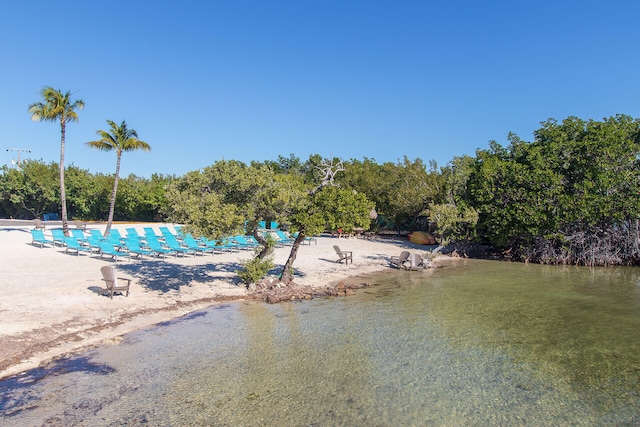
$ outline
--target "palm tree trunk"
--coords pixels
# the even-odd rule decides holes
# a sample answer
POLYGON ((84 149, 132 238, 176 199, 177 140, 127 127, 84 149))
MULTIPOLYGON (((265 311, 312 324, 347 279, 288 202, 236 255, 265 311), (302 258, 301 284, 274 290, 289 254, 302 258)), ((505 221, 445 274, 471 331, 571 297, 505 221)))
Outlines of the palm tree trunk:
POLYGON ((61 208, 61 212, 63 231, 64 235, 69 235, 68 226, 67 214, 66 201, 66 196, 64 175, 65 169, 64 164, 65 142, 65 133, 66 123, 64 119, 61 119, 61 138, 60 161, 59 170, 60 190, 61 208))
POLYGON ((121 154, 122 154, 121 150, 117 150, 117 161, 115 174, 114 181, 114 185, 112 193, 110 202, 110 206, 107 225, 105 231, 105 236, 109 235, 113 220, 115 205, 118 184, 119 176, 119 172, 121 160, 121 154))

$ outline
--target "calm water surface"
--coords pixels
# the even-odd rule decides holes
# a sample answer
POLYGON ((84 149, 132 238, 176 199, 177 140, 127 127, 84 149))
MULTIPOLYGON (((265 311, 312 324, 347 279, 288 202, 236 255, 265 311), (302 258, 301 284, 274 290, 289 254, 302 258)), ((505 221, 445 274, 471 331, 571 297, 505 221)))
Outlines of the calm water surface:
POLYGON ((128 335, 120 344, 100 348, 0 382, 0 426, 76 425, 89 426, 151 425, 156 426, 276 426, 569 425, 639 425, 640 417, 640 268, 598 269, 538 266, 486 261, 462 261, 454 266, 424 273, 393 270, 366 280, 376 284, 350 297, 271 306, 254 303, 236 303, 195 313, 182 319, 128 335))

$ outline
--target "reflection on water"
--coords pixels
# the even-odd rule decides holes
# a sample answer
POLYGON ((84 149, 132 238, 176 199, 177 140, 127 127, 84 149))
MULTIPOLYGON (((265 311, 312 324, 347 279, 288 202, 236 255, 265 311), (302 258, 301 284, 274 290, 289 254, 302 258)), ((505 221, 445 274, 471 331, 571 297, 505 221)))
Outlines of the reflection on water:
POLYGON ((77 425, 110 426, 147 424, 157 426, 212 425, 292 425, 636 425, 640 423, 640 268, 594 269, 529 265, 484 261, 462 261, 454 266, 427 272, 390 271, 371 279, 377 284, 351 297, 276 305, 238 303, 212 309, 152 329, 128 335, 121 345, 96 349, 64 363, 65 369, 38 370, 0 383, 1 425, 77 425))

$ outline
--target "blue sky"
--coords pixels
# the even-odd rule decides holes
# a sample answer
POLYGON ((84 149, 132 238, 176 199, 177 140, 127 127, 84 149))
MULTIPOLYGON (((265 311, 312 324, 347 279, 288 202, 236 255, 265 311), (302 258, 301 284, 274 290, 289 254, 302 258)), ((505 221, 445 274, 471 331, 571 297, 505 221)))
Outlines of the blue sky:
POLYGON ((311 154, 361 159, 367 157, 381 162, 417 157, 443 166, 455 156, 472 155, 492 139, 504 144, 510 131, 529 141, 543 120, 571 116, 597 120, 620 113, 640 117, 639 2, 635 1, 392 1, 153 1, 4 1, 0 7, 0 56, 2 60, 0 114, 0 164, 9 164, 17 155, 5 148, 29 148, 22 158, 59 161, 59 124, 31 122, 27 105, 40 100, 40 89, 47 85, 73 94, 87 103, 79 122, 67 126, 66 162, 95 173, 114 173, 115 154, 89 150, 83 143, 95 139, 97 129, 109 129, 106 120, 125 121, 153 148, 151 152, 124 153, 121 173, 148 177, 153 173, 180 175, 210 165, 219 159, 270 160, 293 153, 304 160, 311 154))

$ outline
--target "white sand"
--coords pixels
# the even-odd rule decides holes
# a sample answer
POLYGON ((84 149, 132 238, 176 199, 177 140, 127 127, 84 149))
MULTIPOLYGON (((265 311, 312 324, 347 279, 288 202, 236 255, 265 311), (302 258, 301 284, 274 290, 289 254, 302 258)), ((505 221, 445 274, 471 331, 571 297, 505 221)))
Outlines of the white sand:
MULTIPOLYGON (((31 246, 31 226, 2 226, 0 230, 0 267, 2 291, 0 295, 0 378, 34 368, 52 359, 90 346, 118 341, 124 333, 184 315, 190 312, 215 304, 225 297, 241 299, 247 292, 234 273, 240 260, 251 258, 251 251, 221 254, 137 261, 99 259, 95 256, 65 254, 63 248, 31 246), (130 297, 116 296, 112 300, 100 294, 103 285, 99 268, 104 265, 115 265, 119 276, 133 278, 130 297)), ((405 249, 421 252, 421 248, 404 241, 352 239, 319 237, 316 244, 301 246, 294 266, 300 275, 295 281, 300 284, 321 286, 350 277, 389 268, 387 259, 405 249), (333 248, 336 243, 343 250, 353 250, 353 265, 335 264, 337 257, 333 248)), ((145 226, 152 226, 159 234, 158 227, 165 224, 137 224, 115 224, 124 236, 126 227, 135 226, 141 235, 145 226)), ((291 247, 276 248, 275 261, 278 266, 284 265, 291 247)), ((104 230, 104 224, 89 224, 88 228, 104 230)))

